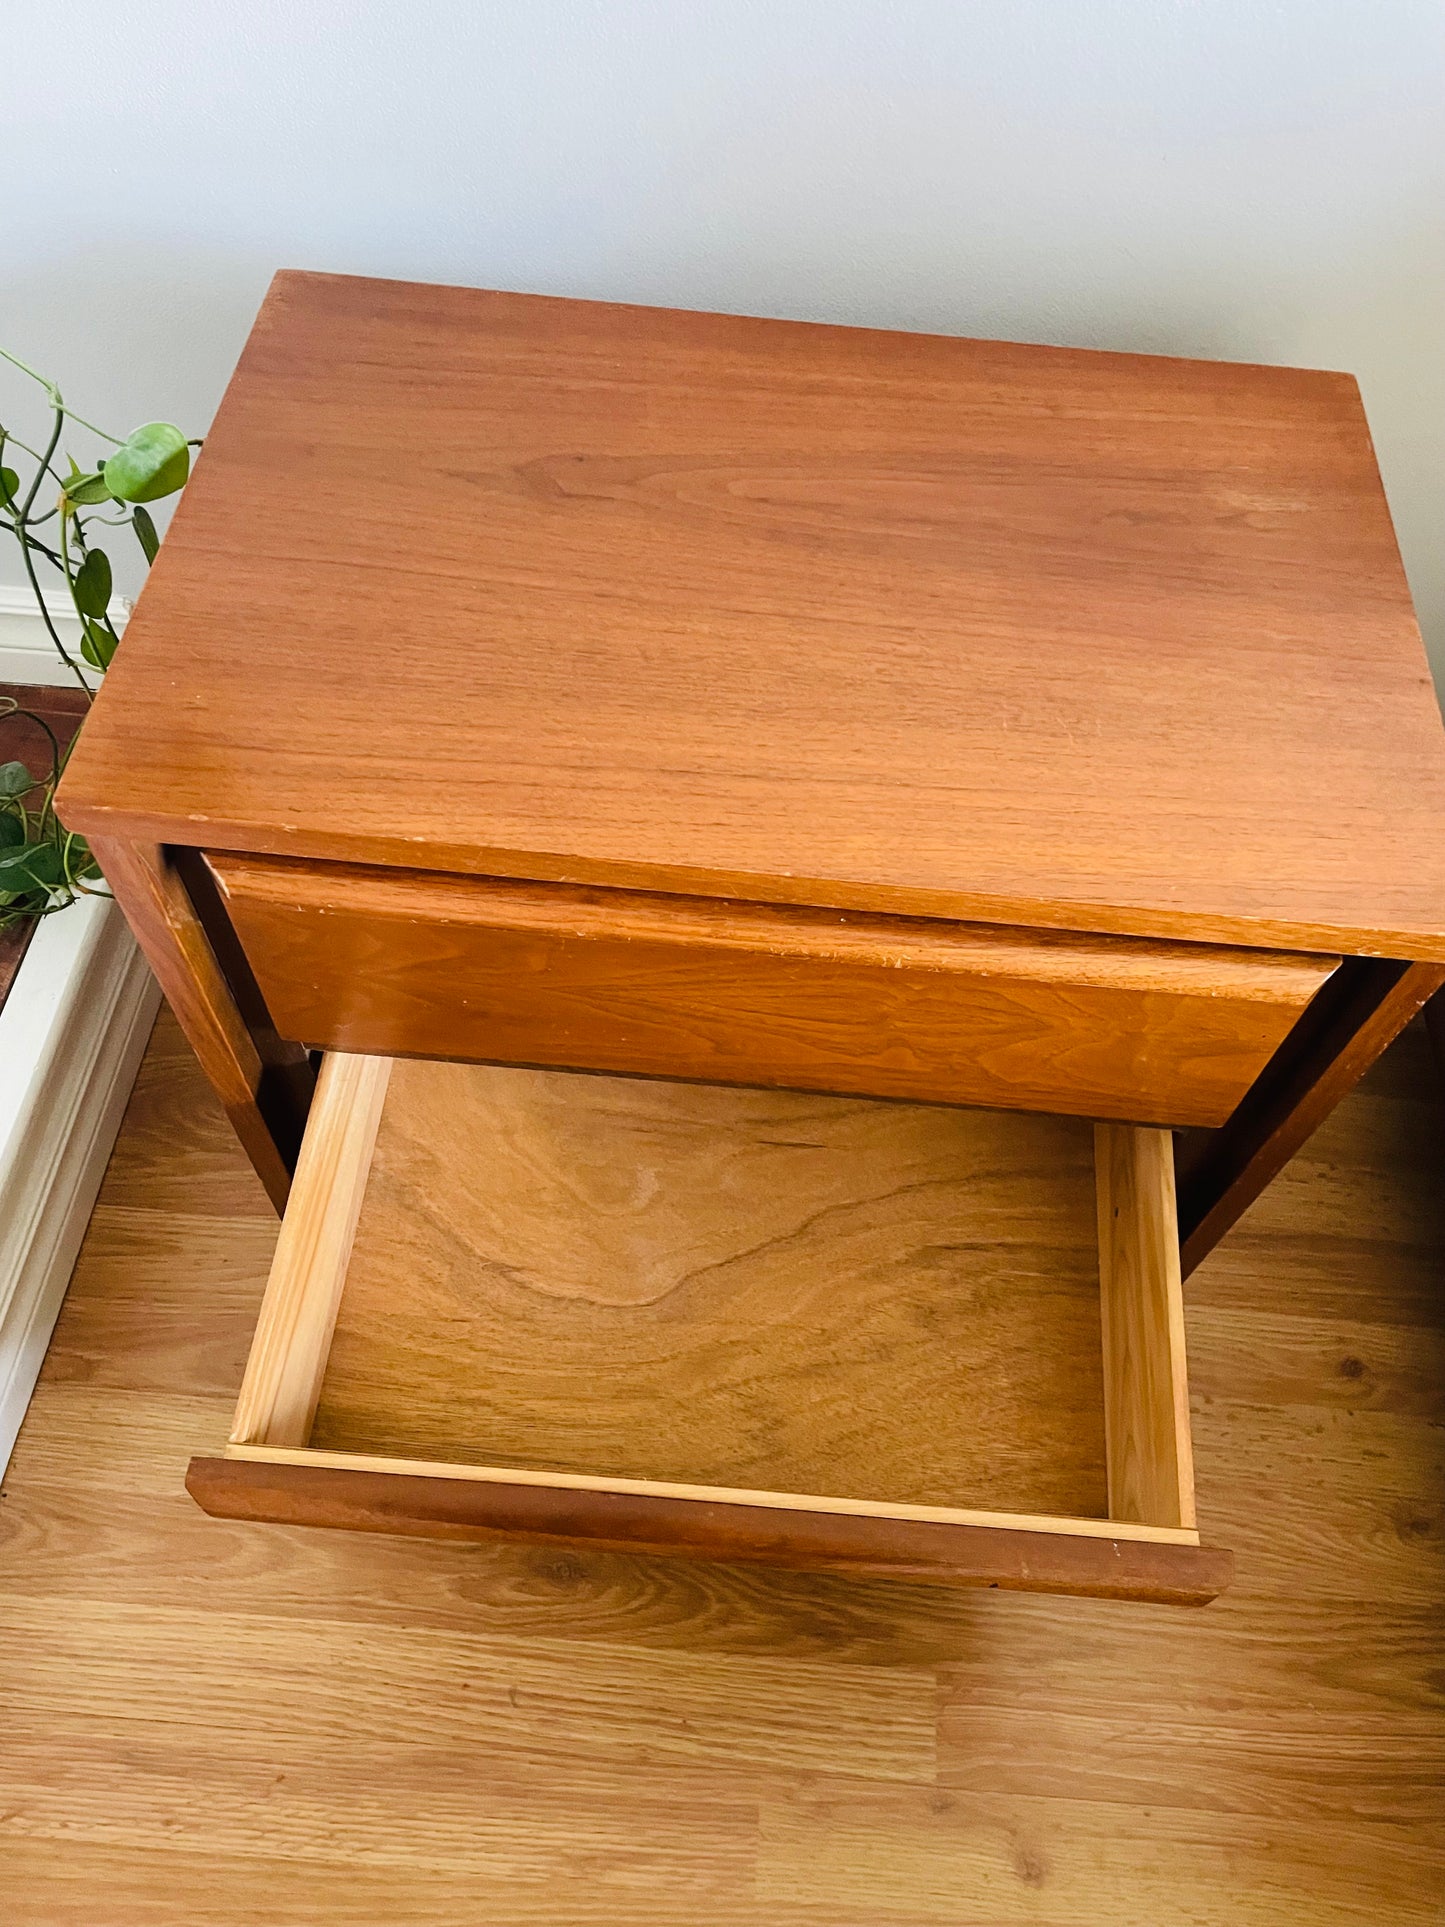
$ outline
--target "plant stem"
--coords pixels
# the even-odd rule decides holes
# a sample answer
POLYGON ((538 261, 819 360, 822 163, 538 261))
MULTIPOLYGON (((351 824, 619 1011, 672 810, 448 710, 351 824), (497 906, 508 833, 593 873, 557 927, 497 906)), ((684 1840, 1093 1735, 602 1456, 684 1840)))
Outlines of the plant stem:
POLYGON ((12 443, 30 456, 48 470, 59 484, 64 485, 64 479, 56 469, 41 456, 40 452, 7 429, 0 427, 0 433, 7 443, 12 443))
POLYGON ((18 706, 4 713, 24 717, 42 730, 49 741, 52 752, 52 763, 50 775, 43 786, 43 800, 38 819, 42 835, 48 818, 52 811, 54 791, 64 766, 58 740, 53 730, 43 717, 33 711, 18 706))
MULTIPOLYGON (((60 439, 66 414, 56 392, 52 432, 34 479, 23 503, 14 513, 16 532, 19 538, 27 574, 45 626, 57 651, 84 693, 88 707, 93 699, 92 691, 82 671, 67 651, 49 614, 33 563, 27 521, 43 476, 49 468, 60 439)), ((65 523, 62 516, 62 559, 64 555, 65 523)), ((7 352, 0 348, 0 356, 7 352)), ((68 567, 65 572, 69 581, 68 567)))
POLYGON ((0 518, 0 528, 6 528, 16 535, 17 540, 22 540, 39 553, 58 570, 62 569, 60 555, 28 532, 35 524, 28 524, 23 538, 20 530, 12 519, 0 518))
POLYGON ((80 667, 69 654, 52 621, 35 571, 28 540, 22 535, 21 548, 27 574, 44 624, 57 651, 85 694, 88 707, 93 700, 93 692, 80 667))
POLYGON ((42 386, 49 396, 52 407, 84 428, 116 446, 122 445, 122 438, 115 437, 80 416, 66 406, 56 385, 11 352, 0 346, 0 357, 8 361, 42 386))
POLYGON ((65 413, 63 405, 57 400, 54 405, 52 432, 44 453, 38 458, 39 466, 23 504, 14 512, 18 523, 22 526, 27 522, 45 472, 49 471, 63 428, 65 413))

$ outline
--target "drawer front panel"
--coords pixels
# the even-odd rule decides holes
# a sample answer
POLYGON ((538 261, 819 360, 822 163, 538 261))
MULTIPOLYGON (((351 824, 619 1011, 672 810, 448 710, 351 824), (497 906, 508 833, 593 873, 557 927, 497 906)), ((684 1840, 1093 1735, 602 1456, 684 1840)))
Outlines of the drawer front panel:
POLYGON ((430 1056, 1047 1111, 1169 1125, 1216 1125, 1226 1118, 1338 960, 977 926, 338 865, 322 867, 218 852, 208 858, 272 1016, 282 1034, 318 1047, 373 1054, 430 1056))

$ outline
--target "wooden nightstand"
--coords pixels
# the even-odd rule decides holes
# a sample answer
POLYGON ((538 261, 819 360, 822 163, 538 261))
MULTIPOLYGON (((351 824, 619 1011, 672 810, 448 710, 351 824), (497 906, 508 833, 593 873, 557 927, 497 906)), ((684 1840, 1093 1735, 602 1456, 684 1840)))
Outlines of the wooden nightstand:
POLYGON ((1009 345, 291 273, 275 281, 59 795, 65 821, 87 834, 277 1207, 284 1205, 314 1082, 308 1050, 522 1065, 1015 1109, 1190 1131, 1179 1143, 1179 1225, 1187 1273, 1445 977, 1445 742, 1354 380, 1342 374, 1009 345))

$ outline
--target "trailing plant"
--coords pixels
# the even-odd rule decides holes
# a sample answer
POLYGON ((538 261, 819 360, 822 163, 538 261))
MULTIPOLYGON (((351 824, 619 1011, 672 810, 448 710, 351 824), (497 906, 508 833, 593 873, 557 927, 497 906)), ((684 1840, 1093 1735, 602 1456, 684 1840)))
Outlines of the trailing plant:
MULTIPOLYGON (((43 624, 56 651, 90 704, 95 676, 106 671, 120 642, 113 615, 113 574, 109 554, 94 537, 96 526, 129 528, 149 567, 160 540, 146 504, 177 492, 189 478, 191 442, 172 423, 149 422, 122 439, 111 436, 69 408, 56 385, 1 347, 0 356, 42 387, 51 415, 49 433, 37 449, 0 424, 0 526, 15 535, 43 624), (46 571, 63 578, 80 625, 79 661, 67 646, 51 614, 41 583, 46 571), (111 447, 104 459, 84 468, 60 448, 69 424, 111 447), (25 474, 11 460, 22 457, 25 474)), ((42 718, 12 702, 0 705, 0 724, 9 715, 24 715, 42 728, 51 746, 50 768, 40 775, 18 760, 0 761, 0 929, 67 907, 75 898, 103 887, 100 871, 84 839, 65 830, 55 814, 52 800, 75 736, 62 744, 42 718)))
POLYGON ((43 717, 18 705, 14 698, 0 698, 0 723, 8 716, 20 716, 38 726, 49 740, 51 754, 48 772, 39 779, 26 764, 16 759, 0 764, 0 931, 68 906, 79 895, 90 893, 102 879, 84 838, 66 831, 55 816, 52 799, 65 761, 58 738, 43 717))

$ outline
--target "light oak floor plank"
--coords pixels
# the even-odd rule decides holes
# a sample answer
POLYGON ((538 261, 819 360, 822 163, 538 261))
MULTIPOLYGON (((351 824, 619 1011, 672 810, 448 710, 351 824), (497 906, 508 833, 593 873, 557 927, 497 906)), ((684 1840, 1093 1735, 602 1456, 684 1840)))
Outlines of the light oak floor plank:
POLYGON ((1408 1927, 1439 1920, 1445 1869, 1445 1207, 1441 1107, 1422 1037, 1409 1034, 1189 1283, 1187 1310, 1201 1521, 1240 1556, 1237 1586, 1202 1612, 942 1590, 539 1548, 470 1547, 209 1521, 181 1490, 186 1458, 224 1439, 276 1229, 267 1204, 168 1018, 161 1019, 0 1504, 0 1917, 12 1927, 782 1927, 1132 1927, 1133 1921, 1205 1927, 1408 1927))

